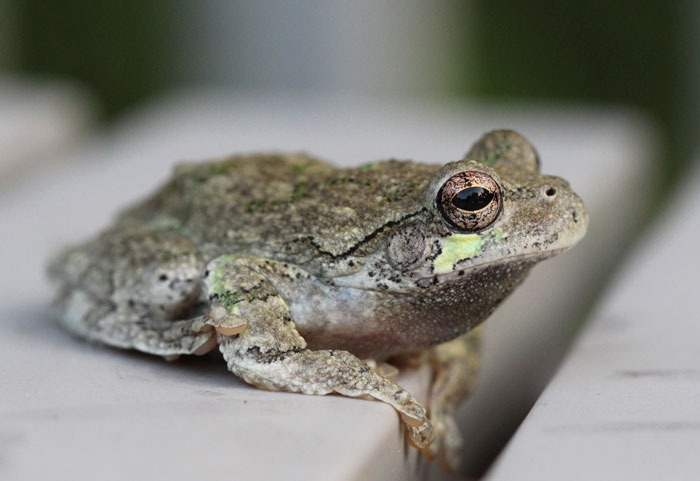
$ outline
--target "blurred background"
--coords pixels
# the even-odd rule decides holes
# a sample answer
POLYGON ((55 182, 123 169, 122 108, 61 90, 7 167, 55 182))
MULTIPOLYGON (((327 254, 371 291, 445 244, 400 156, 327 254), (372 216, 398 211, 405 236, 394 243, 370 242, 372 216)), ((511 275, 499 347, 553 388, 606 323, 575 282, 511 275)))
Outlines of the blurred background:
MULTIPOLYGON (((345 95, 363 99, 411 98, 435 100, 445 105, 466 103, 519 112, 526 105, 621 109, 642 119, 654 139, 652 163, 644 166, 654 173, 637 194, 645 199, 643 222, 634 225, 634 233, 648 227, 686 172, 697 149, 700 129, 700 3, 689 0, 668 1, 598 0, 583 2, 492 0, 378 1, 307 0, 205 0, 75 1, 0 0, 0 143, 0 153, 0 189, 10 189, 11 180, 27 176, 42 158, 89 139, 92 132, 106 132, 173 92, 245 92, 255 98, 284 94, 284 98, 345 95), (36 134, 42 124, 46 133, 42 141, 16 134, 21 115, 33 101, 38 115, 25 118, 36 134)), ((496 430, 499 434, 465 467, 465 474, 476 477, 483 473, 524 416, 557 366, 553 360, 527 391, 520 404, 496 430)), ((599 291, 615 270, 610 264, 596 284, 599 291)), ((561 345, 552 357, 559 360, 566 347, 561 345)), ((589 308, 595 295, 587 294, 589 308)), ((649 141, 639 134, 639 144, 649 141)), ((629 243, 615 250, 624 252, 629 243)))
POLYGON ((203 85, 262 90, 385 93, 494 99, 505 102, 516 99, 617 104, 631 106, 648 114, 660 128, 663 146, 658 160, 664 164, 662 186, 667 187, 684 168, 699 136, 700 6, 691 0, 608 1, 596 0, 572 6, 553 0, 538 0, 534 2, 438 0, 429 4, 415 0, 360 1, 204 0, 199 2, 152 0, 128 3, 112 1, 43 2, 36 0, 0 0, 0 68, 6 73, 74 80, 95 94, 102 122, 108 123, 151 96, 176 87, 203 85))

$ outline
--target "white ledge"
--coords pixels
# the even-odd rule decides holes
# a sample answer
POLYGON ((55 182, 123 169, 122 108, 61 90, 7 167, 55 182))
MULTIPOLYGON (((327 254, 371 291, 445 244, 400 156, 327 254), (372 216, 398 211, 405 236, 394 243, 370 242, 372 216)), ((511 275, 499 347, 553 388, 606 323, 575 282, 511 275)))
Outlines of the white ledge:
MULTIPOLYGON (((490 128, 511 127, 522 131, 539 149, 546 171, 570 179, 591 210, 591 234, 572 253, 544 264, 487 326, 486 360, 478 391, 465 413, 465 459, 468 469, 500 445, 491 433, 519 420, 517 412, 529 409, 528 399, 543 381, 538 373, 550 369, 557 356, 540 354, 558 351, 575 317, 566 314, 586 301, 580 293, 607 272, 607 266, 583 276, 580 269, 602 259, 609 263, 642 208, 635 200, 651 175, 646 166, 653 149, 653 136, 636 116, 616 110, 526 105, 506 109, 445 102, 413 102, 349 98, 277 98, 269 96, 234 96, 217 92, 170 96, 126 118, 120 125, 66 156, 54 158, 54 167, 16 187, 0 206, 3 230, 1 255, 4 275, 0 279, 0 322, 5 329, 0 339, 0 478, 19 479, 55 476, 73 479, 125 479, 133 476, 175 480, 204 476, 244 479, 274 478, 318 480, 410 479, 433 469, 414 455, 403 439, 397 414, 383 404, 360 400, 263 392, 246 386, 226 371, 224 363, 192 358, 171 364, 156 358, 94 346, 72 339, 50 323, 45 310, 49 301, 42 271, 49 253, 106 225, 117 209, 147 193, 168 176, 173 162, 252 150, 306 150, 344 165, 392 157, 439 163, 460 158, 474 140, 490 128), (625 222, 617 222, 615 213, 626 212, 625 222)), ((418 396, 425 393, 429 375, 424 371, 405 375, 400 381, 418 396)))

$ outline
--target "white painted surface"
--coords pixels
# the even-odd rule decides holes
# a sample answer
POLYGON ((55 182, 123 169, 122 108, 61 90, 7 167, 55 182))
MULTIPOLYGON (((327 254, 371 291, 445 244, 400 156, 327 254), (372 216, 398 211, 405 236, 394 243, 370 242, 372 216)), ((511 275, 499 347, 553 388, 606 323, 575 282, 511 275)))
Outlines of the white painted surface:
MULTIPOLYGON (((630 228, 614 216, 624 212, 633 218, 641 211, 635 200, 650 176, 647 166, 653 135, 637 117, 614 110, 519 105, 509 108, 354 97, 310 98, 235 96, 214 92, 169 97, 124 120, 121 125, 68 156, 72 163, 46 171, 20 186, 0 203, 2 277, 0 281, 0 321, 5 329, 0 341, 0 471, 3 479, 29 479, 49 473, 65 473, 69 479, 105 478, 122 479, 141 473, 145 477, 163 470, 162 479, 191 479, 196 474, 261 480, 287 472, 287 479, 406 479, 416 473, 410 463, 402 463, 407 452, 394 411, 382 404, 334 397, 320 398, 257 391, 238 382, 221 364, 195 359, 173 364, 136 354, 89 346, 69 338, 51 324, 45 311, 49 299, 42 272, 48 254, 68 242, 86 237, 107 223, 117 208, 152 190, 157 182, 165 179, 174 160, 199 159, 231 152, 265 149, 307 150, 346 166, 389 156, 439 163, 460 158, 476 138, 493 127, 515 127, 537 144, 547 172, 565 176, 588 202, 591 213, 591 235, 575 250, 538 268, 521 292, 489 321, 484 376, 475 397, 465 410, 467 466, 490 448, 488 436, 518 402, 538 389, 524 374, 552 368, 542 364, 551 358, 534 356, 524 363, 519 355, 556 348, 575 317, 560 312, 579 308, 585 291, 607 270, 610 259, 598 270, 580 269, 611 253, 630 228), (508 399, 502 398, 502 386, 508 386, 508 399)), ((407 388, 419 392, 426 388, 426 375, 403 378, 407 388)))
POLYGON ((488 478, 492 481, 513 480, 685 480, 700 479, 700 307, 698 285, 700 258, 697 247, 700 234, 700 168, 684 183, 682 195, 669 206, 630 260, 563 365, 511 442, 488 478))

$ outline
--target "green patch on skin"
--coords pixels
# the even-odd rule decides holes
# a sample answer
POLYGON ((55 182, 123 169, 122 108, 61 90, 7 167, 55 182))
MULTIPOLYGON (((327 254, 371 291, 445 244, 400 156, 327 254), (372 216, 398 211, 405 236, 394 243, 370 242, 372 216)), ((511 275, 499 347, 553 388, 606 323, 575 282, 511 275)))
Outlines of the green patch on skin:
POLYGON ((454 234, 446 239, 441 253, 435 262, 434 273, 441 274, 451 272, 455 264, 461 261, 472 257, 476 255, 480 252, 484 242, 483 238, 477 234, 454 234))
POLYGON ((175 259, 176 257, 171 251, 165 250, 159 250, 161 251, 157 251, 157 254, 160 262, 165 263, 169 262, 175 259))
POLYGON ((261 200, 257 200, 246 203, 244 207, 246 211, 246 212, 251 213, 255 212, 257 210, 261 210, 265 207, 267 203, 265 199, 259 199, 261 200))
POLYGON ((181 212, 182 212, 181 217, 181 223, 182 225, 186 225, 188 223, 192 216, 193 210, 193 206, 191 201, 188 201, 183 208, 181 212))
POLYGON ((202 167, 193 172, 192 178, 194 182, 200 184, 206 182, 213 177, 220 175, 225 174, 238 167, 236 163, 229 161, 223 161, 207 165, 202 167))
POLYGON ((360 165, 358 168, 358 170, 366 170, 370 169, 374 167, 376 163, 374 162, 371 162, 360 165))
POLYGON ((508 233, 499 228, 495 228, 484 235, 472 234, 454 234, 446 239, 441 253, 435 261, 434 272, 438 274, 451 273, 455 265, 461 261, 475 256, 482 252, 484 245, 490 245, 498 243, 508 237, 508 233))
POLYGON ((231 265, 239 255, 233 254, 231 255, 223 256, 219 258, 221 265, 216 268, 211 274, 212 278, 211 289, 214 294, 218 295, 220 304, 229 312, 233 314, 239 314, 239 308, 237 304, 246 299, 245 293, 237 291, 229 280, 227 275, 231 265))
POLYGON ((244 302, 265 301, 269 296, 275 294, 262 282, 247 288, 234 284, 236 277, 229 274, 234 267, 238 254, 232 254, 219 257, 216 261, 218 265, 210 272, 211 280, 211 287, 210 292, 218 297, 219 304, 228 312, 235 315, 240 315, 240 308, 239 303, 244 302))
POLYGON ((232 291, 234 286, 227 282, 227 276, 230 266, 238 256, 237 254, 230 254, 232 255, 221 256, 217 260, 220 265, 212 272, 210 274, 212 278, 211 284, 212 292, 221 296, 232 291))
POLYGON ((410 182, 409 184, 396 186, 396 188, 392 192, 388 192, 386 198, 388 202, 396 202, 400 201, 407 196, 411 194, 415 190, 417 186, 417 182, 410 182))
POLYGON ((345 177, 336 177, 328 180, 328 184, 330 185, 343 184, 353 181, 353 179, 345 177))
POLYGON ((244 208, 246 212, 250 213, 270 211, 277 207, 288 203, 289 201, 277 199, 269 201, 262 199, 258 199, 244 204, 244 208))
POLYGON ((238 308, 237 304, 244 300, 237 291, 228 291, 219 296, 220 302, 223 307, 229 312, 234 314, 238 314, 238 308))
POLYGON ((495 163, 505 157, 512 148, 509 138, 507 136, 503 138, 503 143, 497 147, 496 151, 490 156, 483 160, 484 163, 490 167, 494 167, 495 163))
POLYGON ((301 182, 293 185, 292 201, 298 200, 303 198, 309 195, 309 185, 305 182, 301 182))
POLYGON ((508 235, 508 234, 501 229, 496 228, 489 232, 489 240, 491 240, 497 242, 509 236, 508 235))

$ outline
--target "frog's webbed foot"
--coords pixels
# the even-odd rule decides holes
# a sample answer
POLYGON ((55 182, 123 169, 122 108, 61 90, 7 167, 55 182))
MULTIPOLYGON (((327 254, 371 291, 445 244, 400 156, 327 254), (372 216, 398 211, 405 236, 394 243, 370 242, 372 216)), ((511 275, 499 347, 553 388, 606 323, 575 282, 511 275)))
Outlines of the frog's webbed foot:
POLYGON ((276 262, 265 259, 239 256, 223 256, 212 261, 207 268, 209 275, 204 278, 205 290, 213 306, 223 307, 228 313, 244 319, 248 324, 240 334, 232 335, 219 331, 218 337, 219 347, 231 371, 249 383, 267 390, 286 391, 317 395, 335 393, 352 397, 370 397, 386 403, 395 408, 408 428, 408 434, 412 443, 422 449, 432 442, 432 427, 425 410, 411 394, 347 351, 307 349, 306 342, 297 331, 287 305, 265 276, 273 276, 276 262))
POLYGON ((435 428, 435 440, 422 451, 428 459, 438 459, 446 470, 455 472, 460 462, 460 453, 463 443, 462 437, 455 419, 455 411, 461 400, 471 392, 477 379, 479 361, 481 329, 477 327, 466 335, 444 344, 434 347, 431 353, 431 362, 434 372, 434 379, 431 389, 431 395, 429 407, 430 418, 435 428))

